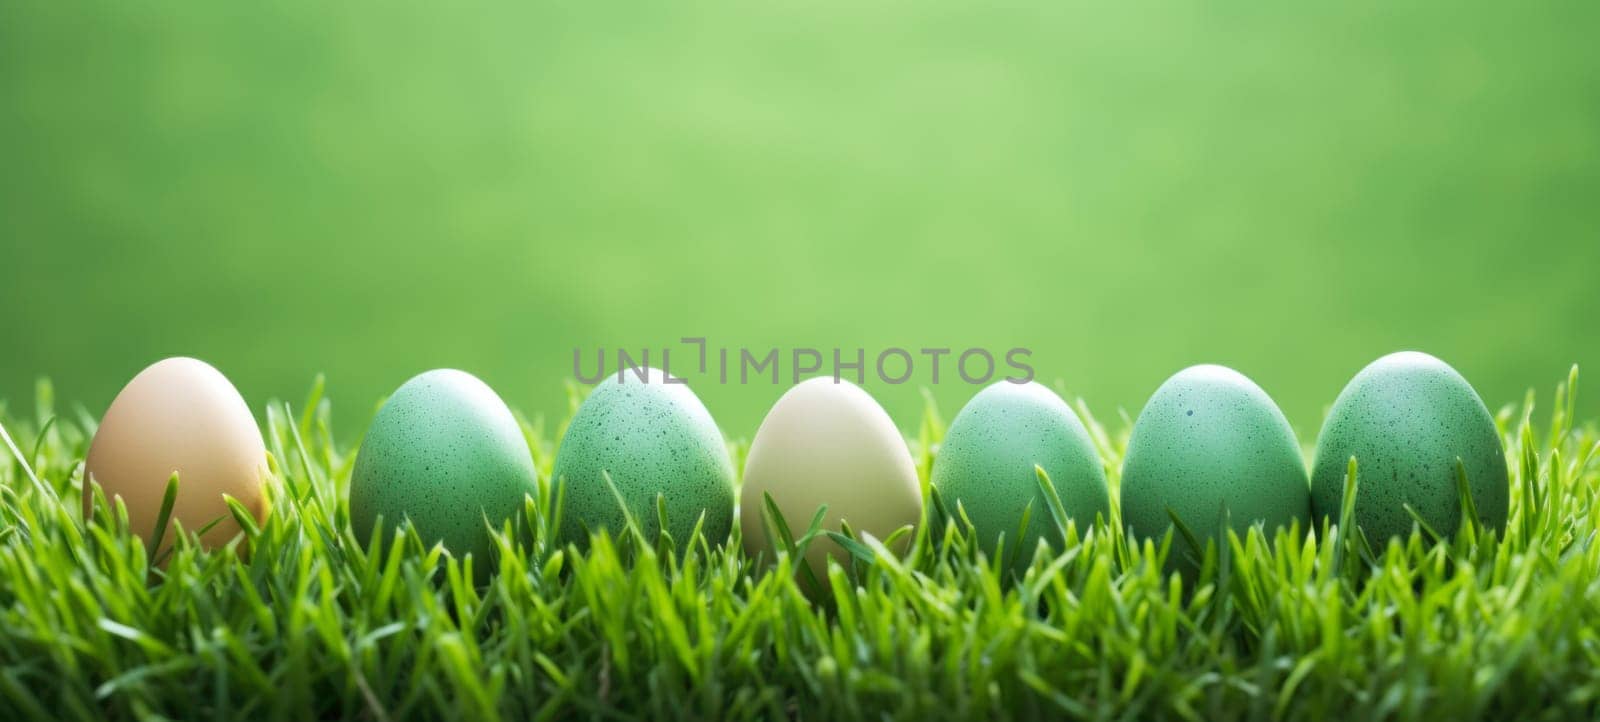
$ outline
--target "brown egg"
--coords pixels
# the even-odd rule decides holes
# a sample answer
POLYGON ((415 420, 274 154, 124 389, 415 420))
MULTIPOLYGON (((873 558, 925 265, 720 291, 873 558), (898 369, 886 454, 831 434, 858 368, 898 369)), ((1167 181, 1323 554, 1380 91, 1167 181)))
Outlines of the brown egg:
MULTIPOLYGON (((249 408, 233 385, 215 368, 194 358, 169 358, 149 366, 128 383, 109 406, 92 441, 85 462, 84 510, 86 519, 94 512, 88 479, 98 482, 109 500, 120 496, 128 511, 130 527, 150 545, 170 476, 179 473, 179 489, 172 516, 189 534, 219 518, 223 520, 200 537, 203 544, 211 548, 224 544, 240 531, 222 496, 233 496, 261 520, 265 511, 266 452, 260 431, 249 408)), ((169 523, 162 548, 171 544, 173 526, 169 523)))

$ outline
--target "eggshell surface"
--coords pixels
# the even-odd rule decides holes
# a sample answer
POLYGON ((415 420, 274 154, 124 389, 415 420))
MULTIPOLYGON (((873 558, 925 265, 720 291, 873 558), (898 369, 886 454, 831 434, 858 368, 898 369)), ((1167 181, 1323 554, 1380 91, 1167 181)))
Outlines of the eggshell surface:
POLYGON ((934 463, 931 480, 952 515, 959 504, 978 536, 979 545, 993 559, 1002 533, 1015 570, 1028 565, 1041 538, 1047 538, 1058 551, 1063 542, 1038 479, 1035 465, 1045 470, 1068 516, 1075 521, 1080 532, 1086 531, 1098 516, 1110 520, 1109 494, 1103 464, 1082 422, 1060 397, 1041 384, 1001 381, 986 388, 971 399, 951 423, 934 463), (1025 533, 1021 521, 1026 511, 1029 521, 1025 533))
POLYGON ((1472 386, 1447 363, 1420 352, 1400 352, 1380 358, 1360 371, 1340 393, 1321 429, 1313 472, 1313 506, 1318 517, 1339 518, 1349 458, 1357 458, 1359 486, 1354 508, 1355 521, 1372 543, 1409 534, 1415 521, 1403 506, 1409 504, 1434 531, 1449 536, 1459 529, 1462 511, 1456 464, 1458 457, 1465 466, 1474 504, 1484 525, 1494 530, 1504 529, 1509 507, 1509 477, 1504 452, 1493 418, 1472 386))
MULTIPOLYGON (((151 545, 169 479, 177 472, 180 486, 171 517, 189 534, 216 520, 222 520, 199 538, 203 545, 214 547, 225 543, 240 531, 222 496, 232 495, 260 521, 266 512, 265 481, 268 463, 261 433, 248 407, 234 386, 217 369, 198 359, 180 357, 161 360, 138 373, 113 400, 96 431, 85 460, 83 505, 86 518, 94 512, 87 480, 98 482, 109 501, 120 497, 128 510, 130 529, 151 545)), ((171 544, 173 530, 170 523, 161 547, 171 544)))
MULTIPOLYGON (((1142 538, 1157 538, 1172 526, 1168 508, 1175 512, 1202 545, 1214 540, 1220 543, 1227 527, 1243 535, 1253 523, 1262 522, 1268 535, 1296 520, 1308 522, 1310 511, 1307 471, 1295 434, 1276 404, 1260 387, 1239 372, 1222 366, 1202 365, 1184 369, 1167 380, 1152 396, 1134 423, 1124 459, 1120 491, 1122 522, 1142 538)), ((1170 560, 1198 557, 1201 550, 1189 549, 1178 536, 1170 560)))
POLYGON ((713 545, 726 540, 731 531, 735 500, 734 469, 724 438, 705 406, 685 383, 666 383, 668 377, 658 369, 645 369, 643 380, 631 369, 602 380, 585 400, 567 428, 558 451, 552 477, 563 490, 562 536, 566 541, 586 542, 585 530, 608 529, 614 536, 627 527, 618 495, 647 538, 655 539, 659 531, 658 494, 665 504, 670 533, 681 549, 704 514, 703 532, 713 545), (607 475, 616 491, 606 484, 607 475))
POLYGON ((351 524, 359 539, 367 540, 381 515, 385 535, 408 517, 426 545, 441 541, 454 556, 473 554, 478 571, 486 570, 492 541, 488 526, 497 529, 523 506, 525 495, 535 494, 536 474, 524 435, 510 410, 493 390, 473 375, 453 369, 427 371, 405 382, 380 408, 359 449, 352 473, 349 501, 351 524))
MULTIPOLYGON (((881 540, 901 527, 918 523, 923 502, 920 484, 906 442, 888 415, 868 393, 851 383, 826 377, 807 380, 786 392, 769 411, 753 439, 746 460, 740 507, 740 520, 744 547, 751 556, 766 551, 770 560, 774 547, 762 519, 765 494, 770 494, 796 539, 804 534, 820 506, 828 507, 822 523, 825 530, 839 531, 841 520, 881 540)), ((828 556, 848 564, 848 553, 829 538, 818 538, 808 547, 805 560, 817 578, 824 581, 828 556)))

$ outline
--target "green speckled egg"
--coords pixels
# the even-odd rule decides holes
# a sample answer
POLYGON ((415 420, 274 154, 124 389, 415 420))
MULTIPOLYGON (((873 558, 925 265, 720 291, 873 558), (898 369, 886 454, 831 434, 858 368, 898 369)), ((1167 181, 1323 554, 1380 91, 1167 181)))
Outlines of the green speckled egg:
MULTIPOLYGON (((1262 522, 1268 534, 1295 521, 1309 522, 1310 510, 1307 472, 1297 438, 1279 408, 1258 385, 1234 370, 1213 364, 1187 368, 1167 380, 1151 397, 1135 422, 1124 458, 1120 494, 1123 523, 1144 539, 1158 537, 1170 528, 1169 506, 1202 543, 1222 538, 1225 517, 1237 533, 1244 534, 1253 523, 1262 522)), ((1186 559, 1199 553, 1185 548, 1181 538, 1175 538, 1171 559, 1186 559)))
POLYGON ((536 476, 528 446, 515 418, 495 392, 476 377, 458 370, 432 370, 416 376, 401 386, 379 410, 360 447, 352 473, 349 502, 351 524, 359 539, 367 540, 380 514, 387 531, 408 517, 425 543, 441 541, 453 555, 473 554, 478 571, 486 570, 491 543, 489 524, 497 529, 523 506, 525 495, 535 494, 536 476))
POLYGON ((601 471, 606 472, 646 537, 654 540, 659 530, 656 496, 664 498, 670 533, 682 549, 703 512, 705 537, 715 545, 727 538, 731 530, 735 495, 733 466, 723 436, 704 405, 685 383, 667 383, 662 371, 647 368, 648 383, 629 370, 600 382, 582 404, 561 441, 552 476, 564 494, 561 531, 564 540, 582 543, 587 540, 584 530, 609 529, 614 536, 625 528, 625 518, 601 471))
POLYGON ((1098 515, 1110 519, 1109 493, 1103 465, 1082 422, 1058 395, 1038 383, 1017 384, 1003 381, 985 388, 962 409, 950 426, 933 465, 931 481, 953 514, 958 503, 971 521, 986 555, 995 556, 997 541, 1003 533, 1016 570, 1028 565, 1041 537, 1047 537, 1058 551, 1063 543, 1037 479, 1035 465, 1046 470, 1067 514, 1075 521, 1080 532, 1086 531, 1098 515), (1030 507, 1028 528, 1017 545, 1023 514, 1030 507))
POLYGON ((1338 396, 1322 428, 1313 469, 1313 506, 1317 517, 1339 517, 1348 459, 1357 458, 1359 486, 1354 511, 1355 521, 1373 543, 1409 534, 1415 522, 1402 505, 1408 503, 1438 534, 1453 535, 1459 527, 1462 512, 1456 470, 1457 457, 1464 463, 1473 499, 1484 525, 1495 530, 1503 529, 1508 514, 1509 480, 1502 444, 1491 415, 1472 386, 1447 363, 1421 352, 1399 352, 1378 359, 1358 373, 1338 396))

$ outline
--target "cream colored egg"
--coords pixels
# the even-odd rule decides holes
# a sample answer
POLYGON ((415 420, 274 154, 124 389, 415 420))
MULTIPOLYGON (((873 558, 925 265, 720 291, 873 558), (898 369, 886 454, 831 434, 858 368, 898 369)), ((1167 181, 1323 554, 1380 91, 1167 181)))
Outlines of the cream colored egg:
MULTIPOLYGON (((783 395, 765 417, 752 442, 745 464, 740 519, 744 548, 751 556, 766 550, 770 560, 773 547, 762 519, 765 494, 770 494, 794 536, 802 536, 819 508, 825 504, 824 529, 838 532, 842 521, 881 540, 901 527, 918 523, 922 509, 922 494, 915 467, 903 437, 885 411, 867 392, 848 382, 823 376, 799 384, 783 395)), ((828 555, 845 564, 848 553, 826 537, 815 540, 806 552, 806 560, 819 580, 824 580, 828 555)))
MULTIPOLYGON (((217 519, 223 519, 200 538, 203 544, 214 547, 225 543, 240 530, 224 502, 223 494, 233 496, 261 520, 265 512, 266 452, 260 431, 248 407, 234 386, 215 368, 197 359, 169 358, 149 366, 128 383, 109 406, 92 441, 85 462, 84 512, 87 519, 93 510, 87 479, 98 481, 108 499, 121 498, 128 511, 130 528, 150 545, 168 481, 175 471, 179 476, 179 489, 172 515, 187 532, 194 532, 217 519)), ((170 523, 162 547, 172 542, 170 523)))

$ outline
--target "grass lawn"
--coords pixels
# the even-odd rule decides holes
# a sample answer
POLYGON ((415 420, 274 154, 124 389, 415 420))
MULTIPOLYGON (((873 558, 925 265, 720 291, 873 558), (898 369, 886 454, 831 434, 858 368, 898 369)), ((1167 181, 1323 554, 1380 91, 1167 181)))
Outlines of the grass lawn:
MULTIPOLYGON (((821 603, 812 602, 782 553, 775 567, 746 557, 735 541, 695 539, 682 557, 632 535, 596 538, 587 552, 552 546, 546 499, 528 499, 521 530, 501 534, 495 558, 458 560, 405 534, 377 555, 349 528, 345 494, 355 450, 342 442, 320 382, 303 404, 270 403, 265 411, 274 510, 233 542, 244 554, 180 544, 162 566, 152 565, 140 541, 103 514, 86 527, 81 516, 79 467, 95 425, 88 412, 55 409, 49 386, 40 386, 36 408, 0 411, 8 439, 0 460, 0 718, 453 719, 644 718, 985 719, 1051 717, 1141 719, 1590 719, 1600 711, 1600 548, 1596 546, 1600 429, 1572 418, 1574 375, 1535 411, 1532 396, 1497 413, 1512 473, 1510 520, 1500 537, 1469 526, 1442 544, 1421 530, 1386 545, 1335 526, 1250 533, 1208 553, 1194 583, 1161 573, 1163 557, 1187 548, 1183 539, 1141 546, 1112 531, 1118 522, 1071 525, 1065 550, 1042 552, 1019 580, 1000 574, 953 522, 940 534, 921 524, 903 557, 863 538, 851 568, 831 567, 821 603), (474 585, 470 566, 495 568, 486 585, 474 585)), ((1094 421, 1080 405, 1116 488, 1128 421, 1094 421)), ((931 407, 909 440, 925 483, 944 425, 931 407)), ((542 476, 548 475, 561 425, 536 418, 524 423, 542 476)), ((369 409, 340 407, 340 423, 364 424, 369 409)))

